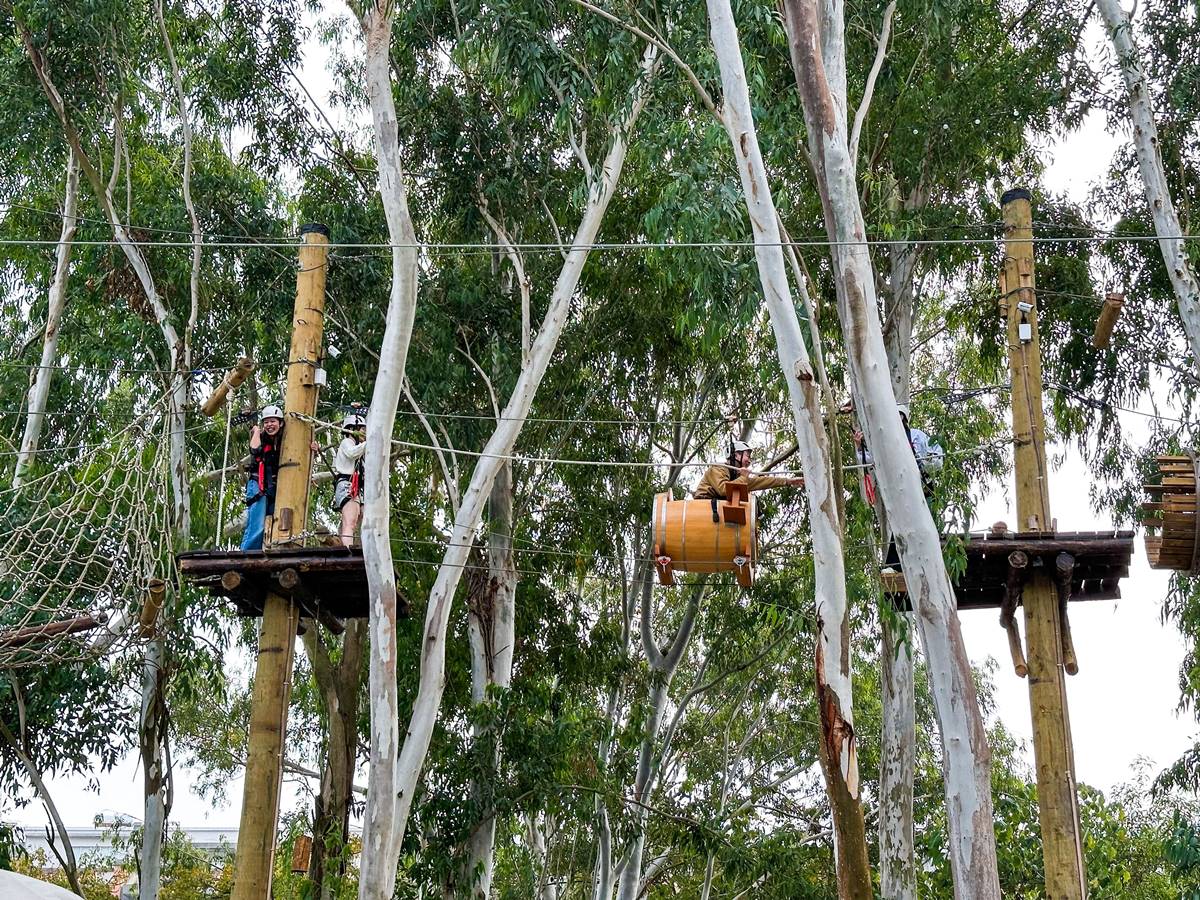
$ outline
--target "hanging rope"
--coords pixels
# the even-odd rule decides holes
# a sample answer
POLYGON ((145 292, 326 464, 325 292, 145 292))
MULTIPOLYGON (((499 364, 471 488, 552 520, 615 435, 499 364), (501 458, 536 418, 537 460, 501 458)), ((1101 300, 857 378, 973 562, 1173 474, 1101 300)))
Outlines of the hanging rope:
POLYGON ((226 476, 228 467, 228 460, 232 422, 232 412, 233 402, 232 397, 226 401, 227 419, 224 440, 224 446, 218 494, 219 500, 216 534, 219 540, 223 532, 223 517, 225 502, 226 476))

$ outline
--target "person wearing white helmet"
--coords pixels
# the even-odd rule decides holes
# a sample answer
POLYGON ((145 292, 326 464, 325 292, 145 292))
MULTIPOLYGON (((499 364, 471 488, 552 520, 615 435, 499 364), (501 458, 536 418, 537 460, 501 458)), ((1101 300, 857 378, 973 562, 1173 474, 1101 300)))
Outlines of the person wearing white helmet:
MULTIPOLYGON (((910 426, 910 408, 908 404, 897 404, 897 408, 920 472, 922 477, 923 489, 927 500, 932 498, 933 492, 931 476, 942 468, 944 460, 944 452, 941 446, 932 441, 927 433, 920 429, 910 426)), ((867 466, 873 465, 873 458, 866 446, 862 430, 855 430, 853 437, 861 462, 867 466)))
MULTIPOLYGON (((931 476, 943 468, 944 452, 941 446, 933 442, 923 430, 911 427, 909 404, 897 404, 897 409, 921 475, 923 494, 937 522, 938 516, 934 508, 934 488, 931 476)), ((900 571, 901 565, 894 534, 890 538, 884 561, 885 572, 900 571)), ((853 436, 858 455, 863 465, 869 467, 873 465, 873 458, 866 444, 861 430, 856 430, 853 436)), ((874 489, 870 471, 864 473, 869 501, 874 504, 874 489)))
POLYGON ((284 425, 284 413, 280 407, 274 404, 263 407, 260 416, 260 423, 252 427, 249 445, 251 460, 248 469, 250 476, 246 489, 247 519, 241 547, 242 551, 262 549, 268 516, 273 516, 279 461, 279 453, 284 425))
POLYGON ((340 513, 339 536, 343 545, 347 547, 353 546, 362 511, 362 491, 364 471, 365 436, 366 418, 361 411, 354 409, 345 416, 342 424, 344 436, 338 447, 333 464, 335 481, 334 496, 334 506, 340 513))
POLYGON ((802 477, 786 477, 751 474, 749 467, 753 451, 749 443, 735 439, 730 441, 728 458, 726 465, 713 465, 708 468, 692 495, 697 499, 707 499, 713 501, 713 511, 714 521, 719 521, 717 510, 716 501, 727 497, 727 486, 730 481, 737 481, 746 484, 750 492, 781 487, 793 487, 802 486, 804 482, 802 477))

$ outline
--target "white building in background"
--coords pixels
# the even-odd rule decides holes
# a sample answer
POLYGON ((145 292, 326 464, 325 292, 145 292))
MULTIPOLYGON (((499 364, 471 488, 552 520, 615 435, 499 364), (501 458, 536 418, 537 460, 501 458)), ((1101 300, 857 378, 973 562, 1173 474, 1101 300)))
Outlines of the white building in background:
MULTIPOLYGON (((173 834, 181 831, 196 850, 213 855, 222 852, 231 851, 236 847, 238 827, 224 828, 207 826, 183 827, 172 824, 169 831, 173 834)), ((118 827, 116 823, 102 823, 98 825, 68 827, 67 832, 78 860, 96 851, 109 852, 113 850, 114 827, 118 827)), ((41 824, 30 824, 21 826, 24 838, 22 844, 31 855, 41 849, 51 861, 55 858, 47 839, 45 826, 41 824)), ((124 822, 119 825, 122 836, 127 836, 130 823, 124 822)))
MULTIPOLYGON (((114 822, 101 821, 91 826, 68 826, 67 831, 76 859, 82 865, 118 855, 125 856, 129 849, 114 847, 114 840, 122 841, 127 840, 132 823, 126 819, 114 822)), ((219 857, 231 858, 237 842, 238 829, 207 826, 183 827, 172 825, 169 830, 172 836, 182 832, 196 852, 213 858, 215 865, 220 865, 219 857)), ((52 869, 58 870, 57 859, 48 841, 45 824, 20 825, 23 847, 34 858, 40 853, 52 869)), ((112 886, 113 896, 119 900, 136 900, 138 895, 136 871, 130 872, 122 867, 115 866, 106 873, 112 886)), ((0 883, 0 900, 8 900, 7 890, 15 890, 0 883)), ((42 895, 28 894, 31 900, 42 895)))

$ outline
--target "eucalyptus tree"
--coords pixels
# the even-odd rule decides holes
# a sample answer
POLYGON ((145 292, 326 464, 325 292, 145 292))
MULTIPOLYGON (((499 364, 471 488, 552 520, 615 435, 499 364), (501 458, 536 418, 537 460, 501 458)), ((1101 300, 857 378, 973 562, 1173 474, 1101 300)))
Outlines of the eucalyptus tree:
MULTIPOLYGON (((838 855, 838 892, 840 897, 866 897, 872 891, 861 802, 850 673, 850 615, 845 578, 842 525, 822 406, 822 396, 791 296, 777 211, 758 142, 739 37, 728 0, 709 0, 708 9, 711 33, 722 78, 722 107, 718 114, 728 133, 737 163, 752 231, 765 302, 770 313, 781 368, 788 386, 809 503, 813 542, 818 638, 815 655, 816 687, 822 727, 822 761, 837 835, 834 842, 838 855)), ((824 411, 833 414, 831 402, 824 411)))
POLYGON ((897 417, 875 294, 875 285, 851 154, 846 71, 844 9, 840 3, 790 2, 785 5, 785 21, 799 96, 804 108, 810 154, 823 207, 837 287, 839 316, 844 334, 856 404, 875 456, 880 486, 922 632, 943 740, 945 785, 956 896, 999 897, 995 840, 991 822, 990 753, 957 617, 953 592, 941 555, 940 537, 923 500, 919 472, 897 417))
MULTIPOLYGON (((439 574, 426 607, 426 636, 422 644, 419 687, 403 746, 398 748, 398 705, 394 674, 395 657, 389 647, 387 604, 395 592, 387 577, 389 549, 376 537, 387 524, 377 505, 384 503, 379 476, 368 473, 368 513, 363 527, 371 569, 381 573, 381 579, 372 578, 372 614, 386 626, 373 628, 372 665, 372 713, 373 743, 372 777, 364 837, 365 849, 361 897, 390 897, 394 887, 401 844, 442 699, 446 636, 454 592, 459 582, 482 511, 500 464, 511 452, 560 335, 585 262, 620 177, 630 133, 647 99, 647 86, 656 67, 656 52, 643 52, 641 64, 609 68, 609 87, 628 98, 614 103, 618 113, 600 125, 605 158, 595 170, 585 164, 583 213, 559 271, 544 320, 495 432, 485 446, 460 504, 439 574)), ((386 373, 377 386, 381 399, 399 396, 399 372, 386 373)), ((372 436, 382 427, 390 434, 390 402, 372 411, 372 436)), ((373 31, 383 31, 390 45, 391 28, 382 29, 376 20, 366 34, 369 52, 373 31)), ((628 40, 622 46, 609 43, 607 49, 619 54, 628 51, 628 40)), ((379 452, 380 438, 374 438, 376 465, 387 455, 379 452)), ((570 58, 549 44, 547 50, 563 59, 570 58)), ((390 7, 375 10, 390 22, 390 7)), ((538 7, 539 17, 555 11, 538 7)), ((551 17, 552 28, 563 23, 551 17)))
MULTIPOLYGON (((847 13, 879 20, 877 35, 858 28, 846 33, 847 75, 851 92, 862 98, 853 122, 850 149, 867 218, 888 243, 873 254, 889 370, 897 403, 912 403, 913 354, 971 357, 927 338, 936 328, 946 293, 980 304, 980 314, 968 317, 980 326, 950 338, 971 343, 994 329, 986 324, 992 306, 972 284, 991 268, 978 251, 986 244, 925 244, 922 236, 957 238, 991 231, 981 227, 993 213, 992 185, 1030 167, 1037 135, 1076 124, 1085 98, 1077 63, 1079 28, 1076 9, 1032 4, 1014 9, 988 4, 961 5, 952 8, 867 5, 847 13), (1039 35, 1036 42, 1022 41, 1017 31, 1039 35)), ((885 675, 884 764, 880 793, 893 799, 880 819, 880 885, 887 896, 914 897, 916 880, 912 814, 914 668, 907 634, 916 626, 911 614, 900 617, 884 614, 881 650, 885 675)), ((919 395, 914 419, 946 431, 957 420, 922 406, 919 395)), ((877 509, 885 547, 888 535, 886 510, 877 509)), ((983 383, 998 380, 985 368, 977 373, 983 383)), ((915 386, 931 387, 923 378, 915 386)))
POLYGON ((1099 0, 1098 6, 1113 45, 1128 95, 1129 116, 1147 207, 1154 225, 1167 274, 1173 289, 1180 318, 1194 361, 1200 361, 1200 286, 1192 260, 1187 250, 1184 232, 1174 204, 1164 165, 1156 123, 1150 82, 1139 59, 1139 53, 1134 42, 1130 19, 1117 0, 1099 0))
MULTIPOLYGON (((209 222, 246 224, 239 212, 247 203, 220 199, 226 188, 246 178, 210 134, 195 136, 193 116, 197 106, 212 110, 207 92, 203 103, 191 103, 184 83, 194 80, 179 62, 172 34, 196 35, 194 20, 170 15, 157 3, 152 20, 142 8, 121 11, 92 7, 60 19, 71 27, 58 27, 61 8, 46 19, 46 11, 36 6, 14 10, 14 21, 30 64, 65 141, 91 189, 91 197, 125 257, 127 268, 116 268, 123 281, 108 287, 129 295, 132 308, 158 326, 166 345, 168 362, 173 525, 177 547, 188 545, 192 523, 186 440, 186 408, 192 397, 193 350, 200 327, 203 217, 209 222), (149 221, 162 214, 159 234, 171 234, 178 225, 170 207, 180 199, 191 231, 191 267, 179 272, 171 258, 171 246, 156 250, 146 245, 149 221), (178 116, 156 119, 157 85, 168 85, 178 116), (176 180, 171 122, 179 122, 182 142, 182 179, 176 180), (204 198, 193 197, 193 174, 199 170, 208 181, 204 198), (169 296, 187 296, 185 313, 172 313, 169 296), (124 198, 117 198, 123 174, 124 198), (102 172, 106 156, 111 162, 108 172, 102 172), (59 86, 70 85, 65 96, 59 86)), ((140 863, 142 896, 154 896, 158 888, 159 848, 165 827, 170 789, 166 747, 168 663, 161 634, 146 647, 143 683, 141 750, 146 783, 146 807, 140 863)), ((166 617, 175 623, 183 609, 174 602, 166 617)), ((212 341, 226 354, 227 339, 212 341)), ((95 351, 72 347, 72 356, 95 351)), ((88 294, 99 279, 94 277, 87 280, 88 294)), ((194 58, 191 46, 182 47, 189 60, 194 58)), ((211 261, 212 270, 228 261, 211 261)))
POLYGON ((72 886, 79 891, 78 864, 66 827, 46 783, 53 775, 86 774, 92 784, 114 767, 129 735, 130 711, 120 698, 120 678, 101 665, 54 664, 11 672, 0 683, 0 759, 5 759, 0 791, 6 800, 22 807, 35 797, 46 809, 52 848, 72 886))

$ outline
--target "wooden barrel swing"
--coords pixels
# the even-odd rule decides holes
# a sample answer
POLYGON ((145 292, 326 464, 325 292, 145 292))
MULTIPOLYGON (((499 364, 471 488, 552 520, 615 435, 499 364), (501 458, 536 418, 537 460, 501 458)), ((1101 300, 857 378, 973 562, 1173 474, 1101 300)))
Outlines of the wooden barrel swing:
POLYGON ((673 585, 675 571, 702 573, 734 572, 740 586, 751 587, 754 579, 754 567, 757 561, 756 510, 754 497, 741 485, 731 482, 728 487, 729 497, 715 501, 717 521, 713 517, 714 501, 707 499, 674 500, 667 492, 656 494, 653 511, 653 553, 660 584, 673 585))
POLYGON ((1200 497, 1200 469, 1195 452, 1188 450, 1185 455, 1161 456, 1156 459, 1159 470, 1156 483, 1145 484, 1144 489, 1151 499, 1142 505, 1141 520, 1146 529, 1145 546, 1151 568, 1172 570, 1196 575, 1200 574, 1200 518, 1197 504, 1200 497))

